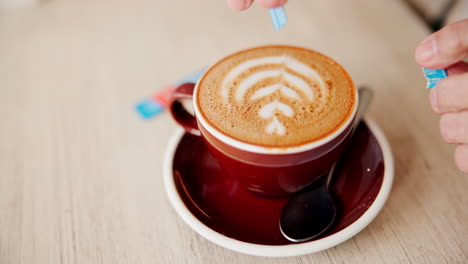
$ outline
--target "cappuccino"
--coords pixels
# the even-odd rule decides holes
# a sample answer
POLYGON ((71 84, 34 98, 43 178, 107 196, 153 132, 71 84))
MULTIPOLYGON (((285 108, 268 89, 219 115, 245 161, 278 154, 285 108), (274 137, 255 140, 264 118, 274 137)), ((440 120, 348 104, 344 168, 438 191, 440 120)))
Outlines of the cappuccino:
POLYGON ((197 85, 197 105, 203 118, 213 127, 227 136, 246 143, 269 147, 293 147, 313 142, 322 139, 339 129, 351 116, 356 103, 356 90, 348 73, 338 64, 326 56, 316 52, 302 48, 285 46, 269 46, 245 50, 225 58, 209 69, 197 85))

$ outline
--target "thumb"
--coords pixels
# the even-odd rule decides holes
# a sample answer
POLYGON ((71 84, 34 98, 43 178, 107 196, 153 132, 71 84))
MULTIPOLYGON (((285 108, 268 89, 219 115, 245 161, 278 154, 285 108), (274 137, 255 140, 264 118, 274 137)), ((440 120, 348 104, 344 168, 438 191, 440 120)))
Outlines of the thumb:
POLYGON ((415 56, 417 63, 426 68, 437 69, 445 68, 466 58, 468 54, 468 18, 445 27, 428 37, 417 47, 415 56))

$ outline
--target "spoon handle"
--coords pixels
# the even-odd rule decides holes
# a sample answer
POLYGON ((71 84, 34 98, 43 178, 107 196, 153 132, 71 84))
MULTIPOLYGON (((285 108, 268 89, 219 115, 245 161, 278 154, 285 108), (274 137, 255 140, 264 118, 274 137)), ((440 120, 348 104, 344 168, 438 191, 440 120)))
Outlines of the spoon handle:
POLYGON ((358 107, 357 111, 351 136, 353 135, 358 126, 360 122, 363 118, 365 113, 366 112, 369 105, 373 98, 374 93, 373 90, 367 87, 361 87, 358 89, 359 101, 358 107))
MULTIPOLYGON (((359 101, 358 107, 351 134, 351 138, 352 138, 359 124, 363 118, 365 113, 366 112, 369 105, 373 98, 374 93, 373 90, 367 87, 361 87, 358 89, 359 101)), ((326 183, 327 189, 330 184, 337 162, 335 162, 330 170, 327 175, 326 183)))

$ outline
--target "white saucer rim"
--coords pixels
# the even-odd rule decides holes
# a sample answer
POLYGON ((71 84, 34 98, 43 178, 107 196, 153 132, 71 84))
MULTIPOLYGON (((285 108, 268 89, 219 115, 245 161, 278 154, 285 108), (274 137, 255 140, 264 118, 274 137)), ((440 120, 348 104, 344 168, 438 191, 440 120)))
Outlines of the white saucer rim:
POLYGON ((381 187, 374 201, 364 214, 347 227, 331 235, 318 240, 298 244, 282 245, 262 245, 240 241, 223 235, 215 231, 208 227, 195 217, 185 205, 179 195, 175 185, 172 168, 173 162, 173 158, 179 142, 184 134, 184 130, 180 127, 169 140, 163 162, 163 177, 165 189, 169 200, 171 204, 177 213, 184 221, 188 225, 195 231, 203 237, 212 242, 225 248, 242 253, 256 256, 273 257, 279 257, 298 256, 315 253, 335 246, 342 243, 357 234, 370 224, 382 209, 390 193, 394 177, 394 161, 390 145, 385 135, 378 125, 370 118, 366 117, 365 121, 380 145, 385 165, 384 170, 384 175, 381 187))

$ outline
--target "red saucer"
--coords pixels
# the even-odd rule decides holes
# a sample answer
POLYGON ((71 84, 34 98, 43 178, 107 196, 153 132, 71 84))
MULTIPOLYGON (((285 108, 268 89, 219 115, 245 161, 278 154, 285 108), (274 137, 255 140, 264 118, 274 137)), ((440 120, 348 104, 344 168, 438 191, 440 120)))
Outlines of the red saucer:
MULTIPOLYGON (((279 227, 279 216, 286 199, 272 199, 259 196, 244 189, 237 181, 226 174, 210 154, 201 138, 185 134, 178 144, 173 161, 173 175, 178 193, 186 207, 201 222, 213 230, 223 235, 240 241, 263 245, 286 245, 292 244, 281 235, 279 227)), ((381 147, 367 125, 361 124, 357 130, 352 142, 337 168, 330 186, 333 195, 338 206, 338 213, 336 221, 331 229, 316 240, 332 235, 354 223, 365 213, 375 200, 381 187, 384 176, 385 165, 381 147)))

